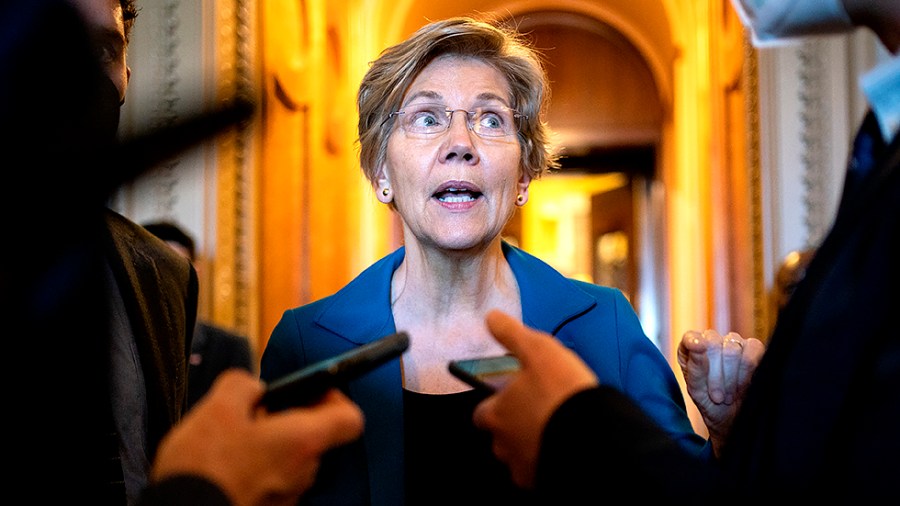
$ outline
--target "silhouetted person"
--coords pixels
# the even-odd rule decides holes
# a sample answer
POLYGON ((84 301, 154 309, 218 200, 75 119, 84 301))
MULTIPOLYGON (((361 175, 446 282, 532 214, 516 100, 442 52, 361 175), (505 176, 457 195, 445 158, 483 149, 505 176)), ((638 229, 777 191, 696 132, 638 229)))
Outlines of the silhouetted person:
MULTIPOLYGON (((116 87, 98 64, 96 46, 78 12, 65 0, 32 0, 0 3, 0 138, 3 148, 6 197, 0 201, 8 242, 0 251, 0 318, 5 347, 4 390, 9 495, 19 502, 42 504, 115 504, 123 498, 122 487, 109 487, 110 457, 119 453, 110 428, 110 322, 116 318, 110 311, 109 252, 111 233, 106 204, 114 188, 158 162, 249 115, 248 104, 235 104, 122 145, 114 140, 121 98, 116 87)), ((322 452, 358 437, 364 427, 361 411, 336 390, 315 406, 270 415, 255 409, 263 386, 254 376, 233 372, 184 421, 167 433, 153 466, 152 483, 144 492, 142 505, 207 505, 291 503, 312 484, 322 452)), ((162 242, 143 231, 138 239, 156 243, 183 273, 191 264, 171 253, 162 242)), ((186 360, 187 349, 170 349, 176 361, 186 360)), ((170 318, 178 319, 187 309, 172 307, 170 318)), ((163 299, 162 291, 144 294, 163 299)), ((161 277, 171 273, 159 264, 161 277)))
MULTIPOLYGON (((636 404, 612 387, 600 384, 580 359, 548 337, 499 312, 488 316, 488 326, 501 343, 521 360, 523 371, 500 392, 484 401, 474 413, 476 424, 492 432, 494 452, 508 464, 517 482, 557 504, 600 500, 609 486, 628 487, 630 501, 688 504, 766 504, 772 502, 860 504, 888 502, 897 498, 897 478, 900 474, 900 334, 897 323, 900 245, 900 138, 897 121, 900 102, 900 1, 888 0, 741 0, 757 41, 853 30, 858 25, 871 29, 893 56, 863 77, 863 87, 871 108, 860 130, 848 168, 844 194, 831 230, 821 243, 781 314, 758 368, 737 383, 750 383, 728 401, 698 407, 708 425, 710 415, 732 414, 729 405, 742 402, 724 436, 724 446, 715 464, 695 459, 680 450, 636 404)), ((710 328, 705 332, 689 331, 678 347, 689 393, 704 391, 710 371, 710 353, 719 353, 727 340, 710 328)), ((746 352, 746 342, 733 344, 746 352)))

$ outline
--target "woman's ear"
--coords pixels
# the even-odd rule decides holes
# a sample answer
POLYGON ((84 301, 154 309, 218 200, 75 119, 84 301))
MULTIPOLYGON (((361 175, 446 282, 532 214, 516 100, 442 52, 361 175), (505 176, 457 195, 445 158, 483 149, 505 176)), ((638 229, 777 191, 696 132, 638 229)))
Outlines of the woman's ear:
POLYGON ((528 200, 528 192, 530 184, 532 178, 527 174, 523 172, 523 174, 517 184, 517 188, 516 205, 522 207, 528 200))
POLYGON ((385 204, 390 204, 393 200, 393 190, 390 184, 390 180, 387 174, 386 168, 383 165, 376 174, 375 182, 373 185, 377 197, 379 201, 385 204))

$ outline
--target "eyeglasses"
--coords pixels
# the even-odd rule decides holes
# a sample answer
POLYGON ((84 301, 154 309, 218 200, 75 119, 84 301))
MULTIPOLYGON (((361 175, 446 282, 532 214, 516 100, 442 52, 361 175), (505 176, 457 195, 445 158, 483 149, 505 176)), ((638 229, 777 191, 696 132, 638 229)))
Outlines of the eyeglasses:
POLYGON ((407 134, 425 136, 430 136, 440 134, 448 130, 455 112, 463 112, 466 116, 467 127, 481 137, 502 137, 516 134, 520 126, 520 120, 528 118, 515 110, 501 105, 480 107, 472 111, 461 109, 449 109, 446 105, 429 103, 421 103, 408 106, 403 109, 390 113, 387 119, 398 117, 400 126, 407 134))

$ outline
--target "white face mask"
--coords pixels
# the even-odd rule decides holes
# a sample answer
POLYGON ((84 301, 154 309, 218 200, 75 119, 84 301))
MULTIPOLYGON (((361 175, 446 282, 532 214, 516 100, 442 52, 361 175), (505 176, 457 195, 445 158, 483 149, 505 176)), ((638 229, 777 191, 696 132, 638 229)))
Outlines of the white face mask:
POLYGON ((790 43, 794 38, 812 35, 842 33, 853 31, 854 26, 845 9, 842 0, 730 0, 743 23, 752 30, 752 41, 755 47, 762 47, 790 43))

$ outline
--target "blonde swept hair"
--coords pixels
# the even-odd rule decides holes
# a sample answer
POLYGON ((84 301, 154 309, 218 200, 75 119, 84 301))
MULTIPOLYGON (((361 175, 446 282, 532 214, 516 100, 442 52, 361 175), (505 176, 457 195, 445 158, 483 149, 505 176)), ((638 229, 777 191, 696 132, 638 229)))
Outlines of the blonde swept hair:
POLYGON ((357 140, 361 167, 366 177, 374 184, 377 172, 386 157, 388 138, 394 127, 394 121, 389 114, 400 109, 403 98, 410 85, 424 68, 436 58, 448 55, 475 58, 498 70, 509 82, 510 90, 509 105, 524 116, 517 136, 522 150, 522 170, 536 180, 547 171, 558 167, 558 159, 551 149, 549 127, 540 119, 549 99, 549 82, 539 54, 520 33, 512 29, 467 17, 455 17, 430 23, 422 27, 407 39, 386 49, 372 62, 359 87, 357 98, 359 117, 357 140))

